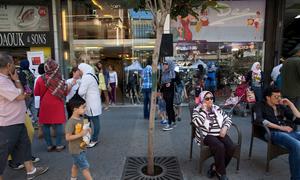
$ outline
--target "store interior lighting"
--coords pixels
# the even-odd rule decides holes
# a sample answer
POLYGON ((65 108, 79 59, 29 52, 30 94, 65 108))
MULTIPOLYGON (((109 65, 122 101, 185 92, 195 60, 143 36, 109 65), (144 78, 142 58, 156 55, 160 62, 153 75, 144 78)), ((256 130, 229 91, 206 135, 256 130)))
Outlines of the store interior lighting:
POLYGON ((101 10, 103 10, 103 8, 97 0, 91 0, 93 4, 99 8, 101 10))
POLYGON ((295 19, 299 19, 300 18, 300 14, 296 16, 295 19))

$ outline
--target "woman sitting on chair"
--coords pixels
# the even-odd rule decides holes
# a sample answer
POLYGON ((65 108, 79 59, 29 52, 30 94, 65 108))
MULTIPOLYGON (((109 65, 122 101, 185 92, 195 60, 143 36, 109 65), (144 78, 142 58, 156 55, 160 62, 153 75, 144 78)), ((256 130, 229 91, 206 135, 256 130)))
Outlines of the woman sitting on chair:
POLYGON ((210 167, 209 171, 207 173, 208 177, 211 178, 217 175, 220 180, 227 180, 226 171, 226 167, 229 163, 233 155, 235 150, 235 146, 230 138, 227 134, 227 131, 230 127, 232 122, 231 119, 220 107, 213 104, 213 94, 208 91, 202 91, 200 94, 200 102, 199 106, 194 109, 192 122, 198 127, 200 127, 196 129, 196 139, 199 145, 203 138, 203 143, 209 147, 214 156, 214 163, 210 167), (202 132, 203 137, 199 134, 202 132), (201 130, 201 132, 198 131, 201 130))

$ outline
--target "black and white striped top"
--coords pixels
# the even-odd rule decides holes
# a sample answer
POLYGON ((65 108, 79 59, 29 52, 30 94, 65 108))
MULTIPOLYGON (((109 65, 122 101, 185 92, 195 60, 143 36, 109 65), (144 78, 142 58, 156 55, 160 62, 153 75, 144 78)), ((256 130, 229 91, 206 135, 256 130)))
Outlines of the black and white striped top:
MULTIPOLYGON (((195 108, 192 117, 192 122, 198 127, 202 130, 203 138, 208 135, 217 136, 221 135, 220 134, 220 130, 225 126, 229 127, 227 128, 229 129, 232 123, 231 119, 219 106, 213 105, 212 110, 213 111, 208 113, 203 110, 199 106, 195 108)), ((196 140, 199 142, 197 143, 201 142, 200 133, 198 129, 196 129, 196 140)))

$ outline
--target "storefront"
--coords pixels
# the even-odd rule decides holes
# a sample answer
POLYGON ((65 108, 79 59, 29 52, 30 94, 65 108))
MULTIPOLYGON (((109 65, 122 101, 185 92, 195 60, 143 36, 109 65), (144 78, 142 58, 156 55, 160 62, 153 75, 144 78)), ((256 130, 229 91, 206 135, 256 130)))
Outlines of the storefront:
POLYGON ((18 64, 19 60, 26 58, 30 60, 31 64, 36 65, 36 66, 52 56, 54 47, 52 31, 52 15, 51 11, 52 7, 51 2, 23 1, 16 1, 12 2, 4 1, 0 5, 0 51, 7 52, 12 55, 14 59, 16 64, 18 64))
POLYGON ((185 74, 185 79, 190 79, 192 75, 193 70, 197 68, 197 64, 203 63, 207 71, 215 71, 217 93, 216 96, 229 96, 230 91, 229 88, 234 90, 235 86, 240 83, 241 75, 245 75, 250 69, 254 62, 260 62, 264 67, 264 34, 265 0, 258 0, 254 1, 223 1, 217 2, 228 8, 222 9, 218 12, 210 8, 204 12, 199 11, 200 17, 197 19, 190 15, 185 18, 178 17, 177 20, 171 20, 171 31, 173 35, 174 56, 177 63, 185 74), (216 67, 210 70, 211 65, 216 67))

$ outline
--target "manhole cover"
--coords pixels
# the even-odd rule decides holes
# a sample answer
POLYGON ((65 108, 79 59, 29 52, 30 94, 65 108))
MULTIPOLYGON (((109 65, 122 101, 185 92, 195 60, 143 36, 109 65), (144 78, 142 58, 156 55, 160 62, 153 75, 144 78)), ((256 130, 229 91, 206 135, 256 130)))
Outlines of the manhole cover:
POLYGON ((145 157, 127 157, 121 180, 183 180, 183 179, 178 161, 176 157, 155 157, 154 159, 154 163, 156 167, 161 167, 158 169, 162 170, 160 174, 155 176, 149 176, 143 173, 142 171, 147 165, 147 158, 145 157))

